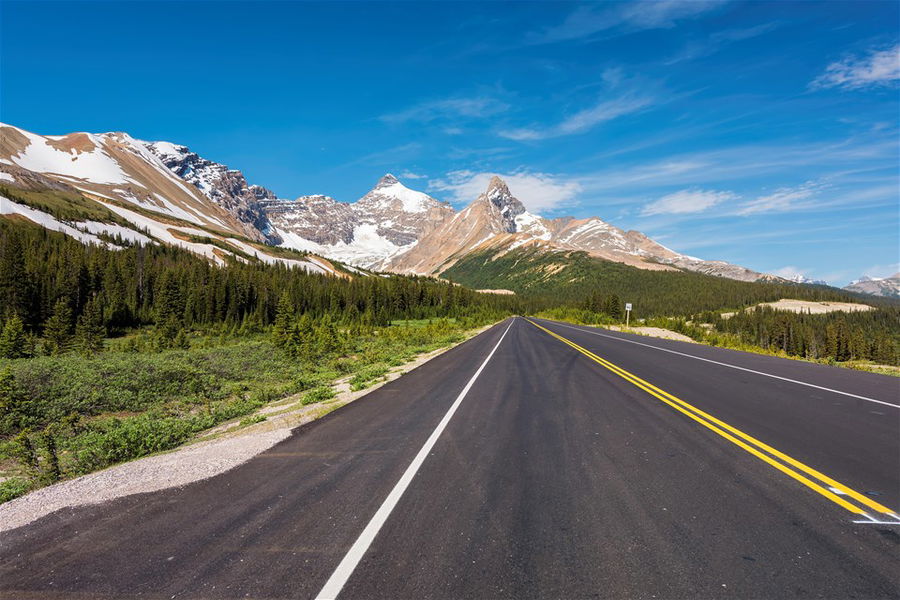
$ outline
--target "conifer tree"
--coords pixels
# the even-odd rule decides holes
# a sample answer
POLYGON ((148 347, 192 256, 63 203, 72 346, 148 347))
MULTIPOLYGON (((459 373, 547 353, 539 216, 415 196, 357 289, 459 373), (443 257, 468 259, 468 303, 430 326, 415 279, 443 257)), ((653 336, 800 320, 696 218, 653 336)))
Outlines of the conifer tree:
POLYGON ((21 397, 15 383, 15 378, 10 367, 8 366, 0 372, 0 434, 5 434, 9 432, 14 431, 23 425, 21 412, 22 408, 21 403, 21 397))
POLYGON ((0 334, 0 358, 14 359, 28 356, 27 344, 28 340, 24 328, 22 320, 17 314, 13 314, 5 323, 0 334))
POLYGON ((293 318, 293 306, 291 302, 289 294, 286 290, 280 297, 277 305, 275 318, 272 329, 273 342, 280 347, 284 347, 288 341, 291 329, 291 325, 293 318))
POLYGON ((73 323, 73 315, 68 300, 64 298, 60 298, 54 306, 52 314, 45 324, 44 329, 44 337, 45 341, 44 348, 46 354, 54 355, 66 352, 71 347, 73 323))
POLYGON ((103 349, 103 340, 106 334, 105 328, 103 327, 102 318, 98 305, 98 301, 94 298, 89 301, 85 306, 84 312, 79 317, 75 331, 75 346, 82 354, 89 355, 95 354, 103 349))
POLYGON ((604 311, 611 317, 616 320, 620 320, 622 317, 622 311, 621 302, 617 294, 613 294, 607 297, 605 310, 604 311))
POLYGON ((25 250, 20 235, 14 231, 0 240, 0 307, 0 319, 7 314, 18 314, 24 321, 29 313, 30 306, 29 281, 25 266, 25 250))

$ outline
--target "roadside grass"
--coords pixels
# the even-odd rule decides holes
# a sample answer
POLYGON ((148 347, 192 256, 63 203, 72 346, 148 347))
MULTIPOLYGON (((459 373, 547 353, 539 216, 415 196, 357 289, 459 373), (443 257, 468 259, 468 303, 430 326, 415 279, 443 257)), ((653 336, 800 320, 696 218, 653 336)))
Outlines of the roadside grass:
POLYGON ((442 319, 416 319, 394 320, 390 322, 391 325, 397 327, 423 327, 434 324, 434 322, 439 320, 447 323, 454 324, 458 321, 454 318, 446 318, 442 319))
POLYGON ((361 368, 349 381, 352 392, 367 388, 373 383, 384 378, 390 369, 390 365, 385 363, 377 363, 361 368))
POLYGON ((324 404, 334 397, 333 382, 349 375, 352 389, 364 389, 385 376, 390 367, 410 360, 419 354, 447 346, 464 339, 466 330, 485 324, 466 319, 456 321, 435 319, 409 326, 401 325, 370 329, 352 336, 343 352, 319 355, 301 361, 275 346, 268 333, 193 332, 189 337, 191 348, 154 352, 141 340, 150 334, 142 331, 107 343, 107 351, 92 357, 75 354, 0 361, 0 503, 39 487, 179 446, 226 421, 241 419, 239 426, 247 426, 266 418, 252 413, 271 402, 304 392, 300 404, 324 404))
POLYGON ((301 404, 306 405, 313 404, 326 401, 334 398, 336 394, 331 386, 320 386, 306 393, 301 400, 301 404))

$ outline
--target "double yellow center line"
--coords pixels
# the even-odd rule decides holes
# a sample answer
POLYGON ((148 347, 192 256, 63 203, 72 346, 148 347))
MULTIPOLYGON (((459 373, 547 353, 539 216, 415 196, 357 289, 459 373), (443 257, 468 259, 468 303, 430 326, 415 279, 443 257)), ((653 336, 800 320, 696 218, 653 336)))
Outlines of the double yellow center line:
POLYGON ((646 381, 562 336, 528 319, 529 323, 578 351, 597 363, 712 431, 852 513, 864 516, 871 521, 876 521, 862 506, 875 511, 900 522, 900 517, 892 510, 801 462, 789 456, 646 381), (848 500, 855 500, 861 507, 848 500))

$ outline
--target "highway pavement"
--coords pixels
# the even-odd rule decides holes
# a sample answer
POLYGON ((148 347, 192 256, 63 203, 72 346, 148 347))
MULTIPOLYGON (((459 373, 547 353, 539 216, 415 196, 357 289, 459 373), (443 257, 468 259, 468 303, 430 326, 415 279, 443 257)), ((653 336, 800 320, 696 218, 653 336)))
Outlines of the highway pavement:
POLYGON ((520 317, 508 319, 350 405, 297 429, 289 439, 225 474, 187 486, 59 512, 0 536, 0 598, 401 598, 900 598, 900 379, 814 364, 520 317))

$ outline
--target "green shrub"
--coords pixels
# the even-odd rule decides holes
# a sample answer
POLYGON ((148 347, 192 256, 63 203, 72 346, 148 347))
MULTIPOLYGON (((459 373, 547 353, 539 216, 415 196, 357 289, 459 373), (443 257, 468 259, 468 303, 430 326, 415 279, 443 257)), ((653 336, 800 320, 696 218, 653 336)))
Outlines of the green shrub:
POLYGON ((335 397, 335 391, 329 386, 320 386, 305 394, 301 402, 304 405, 325 401, 335 397))
POLYGON ((261 422, 265 421, 268 418, 264 415, 255 414, 244 418, 238 423, 242 427, 247 426, 261 422))
POLYGON ((367 387, 375 380, 381 378, 389 372, 390 368, 388 364, 382 363, 378 363, 365 366, 350 379, 350 383, 351 389, 355 391, 363 389, 367 387))
POLYGON ((29 491, 32 487, 30 482, 26 479, 21 477, 12 477, 0 482, 0 503, 6 502, 22 495, 29 491))

